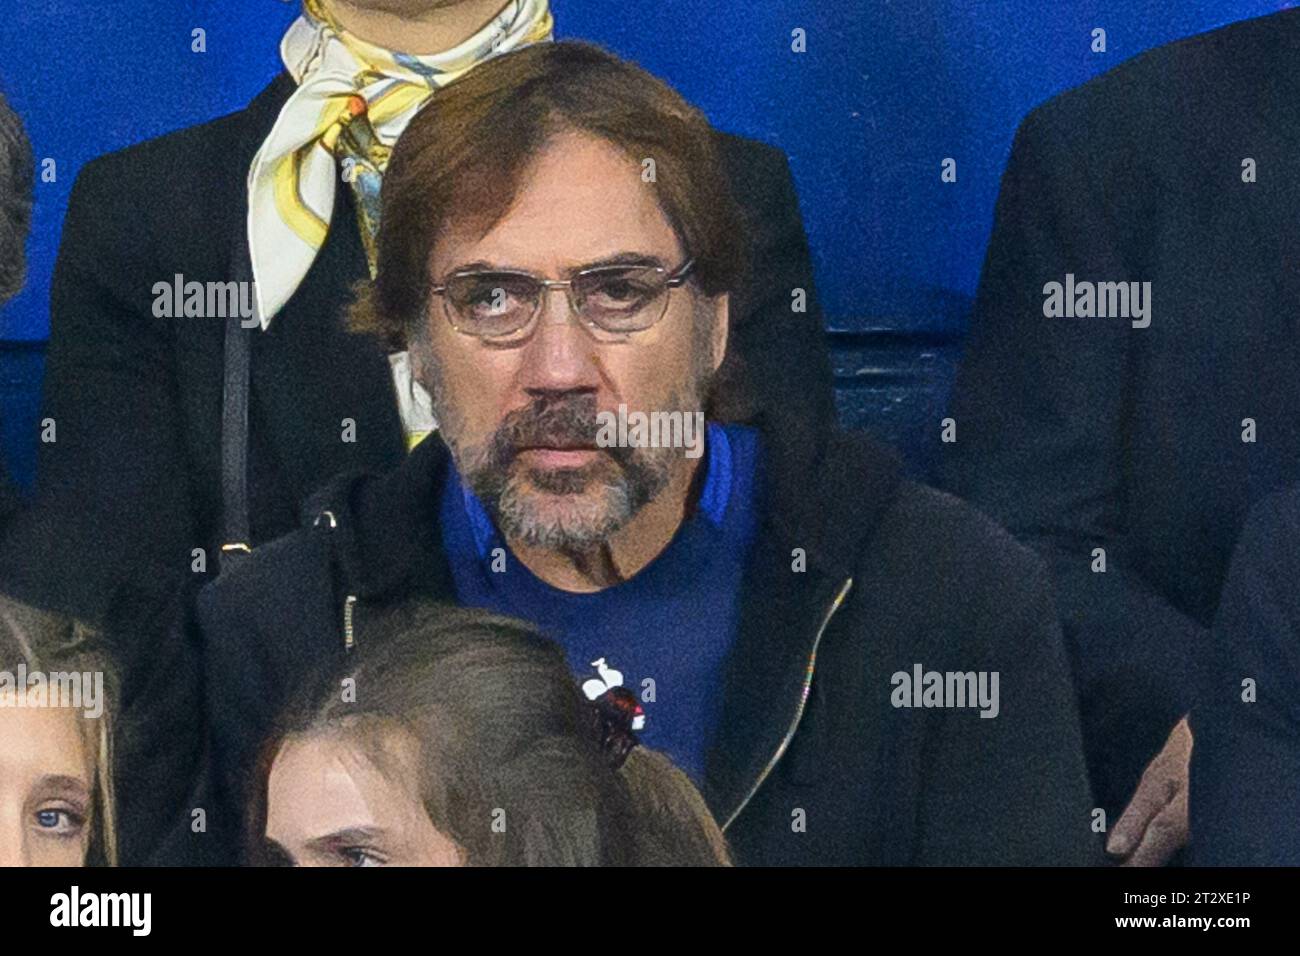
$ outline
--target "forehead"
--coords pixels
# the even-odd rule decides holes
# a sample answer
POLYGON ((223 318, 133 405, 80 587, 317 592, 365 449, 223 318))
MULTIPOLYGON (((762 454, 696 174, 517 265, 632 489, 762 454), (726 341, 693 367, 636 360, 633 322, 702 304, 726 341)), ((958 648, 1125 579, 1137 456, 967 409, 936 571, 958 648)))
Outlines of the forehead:
POLYGON ((62 775, 87 780, 91 772, 91 756, 86 745, 80 711, 64 707, 23 708, 0 706, 0 781, 40 775, 62 775))
MULTIPOLYGON (((281 841, 303 840, 344 828, 382 824, 395 807, 409 802, 414 798, 401 782, 389 780, 363 751, 356 741, 348 736, 318 736, 287 739, 274 761, 269 779, 268 832, 281 841)), ((384 743, 405 760, 410 759, 408 742, 396 734, 386 736, 384 743)))
POLYGON ((472 260, 556 274, 621 253, 641 253, 675 261, 684 254, 677 236, 658 202, 655 183, 643 180, 643 164, 604 139, 568 131, 551 138, 528 166, 510 209, 484 234, 453 222, 435 243, 431 262, 435 276, 472 260))

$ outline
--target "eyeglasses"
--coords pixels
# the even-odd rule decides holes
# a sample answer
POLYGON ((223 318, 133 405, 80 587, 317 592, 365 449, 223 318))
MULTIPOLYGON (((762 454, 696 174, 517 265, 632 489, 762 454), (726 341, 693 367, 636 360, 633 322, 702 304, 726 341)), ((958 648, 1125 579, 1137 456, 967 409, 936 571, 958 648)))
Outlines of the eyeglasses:
POLYGON ((684 284, 695 263, 693 258, 674 271, 651 265, 619 265, 599 266, 581 271, 568 280, 547 280, 524 272, 467 270, 454 273, 430 292, 442 297, 447 318, 455 330, 496 343, 521 342, 530 336, 542 306, 544 294, 553 287, 565 289, 571 311, 582 320, 583 327, 598 338, 602 332, 617 339, 654 326, 666 313, 670 290, 684 284))

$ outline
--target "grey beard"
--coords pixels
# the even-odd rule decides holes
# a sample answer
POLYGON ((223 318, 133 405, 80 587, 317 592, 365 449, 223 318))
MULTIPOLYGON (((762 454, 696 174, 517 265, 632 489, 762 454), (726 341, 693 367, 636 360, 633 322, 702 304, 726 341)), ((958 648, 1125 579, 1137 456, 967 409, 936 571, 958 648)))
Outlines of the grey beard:
MULTIPOLYGON (((592 468, 548 472, 510 468, 504 471, 484 467, 467 476, 471 487, 495 521, 500 531, 509 539, 525 545, 552 550, 588 550, 606 541, 628 524, 639 511, 665 489, 670 479, 669 458, 664 455, 637 454, 618 460, 612 455, 592 468)), ((672 451, 668 449, 644 449, 652 452, 672 451)), ((612 449, 616 451, 644 451, 640 449, 612 449)))
POLYGON ((508 416, 484 446, 468 447, 456 440, 461 431, 453 409, 447 407, 436 379, 433 383, 434 407, 460 473, 508 540, 551 550, 586 550, 609 539, 667 487, 671 474, 672 448, 603 448, 590 466, 549 471, 524 468, 517 449, 535 444, 580 445, 593 442, 598 430, 595 401, 591 395, 570 394, 540 399, 508 416))
POLYGON ((626 483, 605 484, 598 490, 596 498, 571 496, 571 502, 557 508, 554 503, 543 513, 534 494, 521 489, 522 482, 511 477, 498 497, 480 495, 504 535, 509 539, 531 547, 560 551, 587 551, 609 539, 630 521, 635 512, 631 505, 626 483))

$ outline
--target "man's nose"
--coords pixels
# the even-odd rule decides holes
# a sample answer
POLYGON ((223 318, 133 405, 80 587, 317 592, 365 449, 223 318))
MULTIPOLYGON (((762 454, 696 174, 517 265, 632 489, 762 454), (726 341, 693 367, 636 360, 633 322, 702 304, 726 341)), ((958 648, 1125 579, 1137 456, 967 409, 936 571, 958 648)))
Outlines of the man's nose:
POLYGON ((551 288, 545 292, 535 333, 526 345, 521 384, 526 389, 551 391, 595 387, 598 383, 598 369, 595 340, 580 326, 583 320, 572 311, 568 297, 563 289, 551 288))

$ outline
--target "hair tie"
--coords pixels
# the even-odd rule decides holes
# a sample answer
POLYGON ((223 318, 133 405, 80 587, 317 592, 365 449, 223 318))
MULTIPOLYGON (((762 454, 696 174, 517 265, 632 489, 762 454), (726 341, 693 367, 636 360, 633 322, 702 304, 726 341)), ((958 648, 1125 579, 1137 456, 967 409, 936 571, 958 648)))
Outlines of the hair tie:
POLYGON ((622 685, 623 674, 607 667, 605 657, 593 662, 600 676, 583 682, 582 689, 592 706, 593 726, 602 752, 613 769, 619 769, 632 749, 640 743, 636 731, 644 729, 645 713, 633 692, 622 685))

